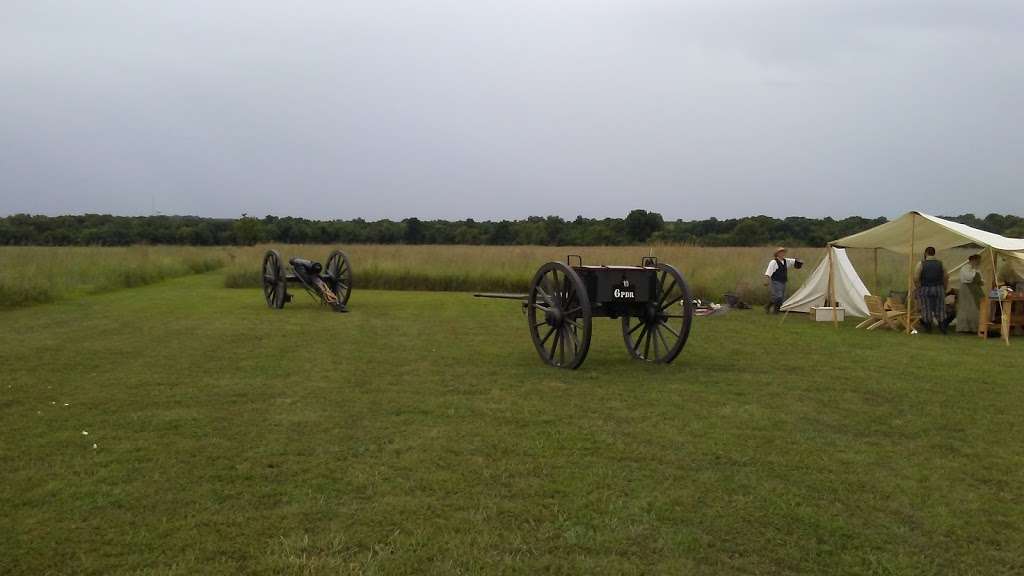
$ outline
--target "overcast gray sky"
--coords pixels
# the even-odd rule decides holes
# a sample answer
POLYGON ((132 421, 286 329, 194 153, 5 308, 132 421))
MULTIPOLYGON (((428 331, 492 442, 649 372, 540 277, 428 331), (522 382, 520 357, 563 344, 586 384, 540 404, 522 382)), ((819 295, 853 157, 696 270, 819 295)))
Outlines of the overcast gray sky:
POLYGON ((890 216, 912 209, 935 213, 1024 213, 1024 1, 721 0, 331 1, 5 1, 0 21, 0 213, 196 214, 205 216, 286 215, 322 218, 517 218, 529 215, 620 216, 636 206, 683 219, 753 215, 890 216))

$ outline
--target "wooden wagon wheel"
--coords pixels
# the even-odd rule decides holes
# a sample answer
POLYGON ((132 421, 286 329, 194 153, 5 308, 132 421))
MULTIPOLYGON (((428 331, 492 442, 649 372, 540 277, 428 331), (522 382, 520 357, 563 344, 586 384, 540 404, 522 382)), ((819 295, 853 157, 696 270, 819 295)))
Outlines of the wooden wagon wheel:
POLYGON ((690 291, 683 277, 677 269, 667 264, 658 264, 655 299, 648 304, 643 316, 637 317, 623 316, 622 321, 622 330, 626 348, 634 358, 657 363, 671 363, 678 355, 685 345, 690 331, 693 317, 693 306, 690 291))
POLYGON ((344 307, 347 303, 351 294, 353 283, 353 276, 351 264, 346 254, 339 250, 331 252, 326 262, 325 274, 330 278, 331 289, 337 298, 337 304, 344 307))
POLYGON ((261 269, 263 290, 267 304, 270 308, 277 309, 283 308, 286 301, 286 283, 279 253, 274 250, 268 250, 264 257, 261 269))
POLYGON ((532 280, 527 301, 527 314, 531 338, 542 360, 553 366, 575 370, 583 362, 588 352, 591 338, 591 304, 586 288, 578 274, 571 268, 560 262, 549 262, 541 267, 532 280))

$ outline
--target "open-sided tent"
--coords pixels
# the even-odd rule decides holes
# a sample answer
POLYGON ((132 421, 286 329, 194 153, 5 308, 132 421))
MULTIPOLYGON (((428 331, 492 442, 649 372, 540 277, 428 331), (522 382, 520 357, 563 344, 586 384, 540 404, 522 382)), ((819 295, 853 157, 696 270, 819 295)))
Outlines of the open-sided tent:
POLYGON ((987 248, 991 248, 999 253, 1024 260, 1024 239, 1009 238, 945 219, 918 212, 911 212, 899 218, 853 235, 830 242, 829 245, 848 248, 884 249, 903 254, 917 255, 924 247, 931 246, 941 250, 972 244, 987 248))
POLYGON ((829 294, 834 294, 834 301, 840 303, 850 316, 867 317, 869 313, 864 298, 869 292, 851 263, 845 249, 830 247, 829 252, 800 288, 782 304, 781 310, 787 312, 810 312, 812 307, 823 307, 829 299, 829 294))
MULTIPOLYGON (((914 265, 925 247, 932 246, 939 250, 968 245, 975 245, 984 249, 993 269, 997 255, 1011 260, 1018 269, 1024 262, 1024 239, 1009 238, 955 222, 918 212, 910 212, 902 217, 859 233, 829 242, 829 247, 873 249, 885 249, 908 256, 908 292, 912 290, 914 265)), ((908 299, 908 307, 913 307, 913 299, 908 299)))

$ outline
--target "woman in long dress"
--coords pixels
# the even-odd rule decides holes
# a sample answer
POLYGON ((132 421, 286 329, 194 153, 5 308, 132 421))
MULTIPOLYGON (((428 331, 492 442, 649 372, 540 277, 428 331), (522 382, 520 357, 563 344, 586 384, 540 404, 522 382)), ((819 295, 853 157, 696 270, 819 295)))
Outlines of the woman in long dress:
POLYGON ((983 293, 983 281, 978 266, 980 262, 980 254, 974 254, 969 257, 968 262, 959 271, 960 289, 958 293, 956 324, 957 332, 977 333, 979 326, 979 308, 983 293))

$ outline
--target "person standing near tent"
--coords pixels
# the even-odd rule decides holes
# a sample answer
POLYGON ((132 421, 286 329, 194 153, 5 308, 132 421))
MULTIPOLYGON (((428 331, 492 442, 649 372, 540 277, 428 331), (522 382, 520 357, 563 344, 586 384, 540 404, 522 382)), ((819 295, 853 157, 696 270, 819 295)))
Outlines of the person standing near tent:
POLYGON ((766 312, 778 314, 785 299, 785 291, 788 278, 788 271, 790 267, 798 269, 802 267, 803 262, 797 259, 785 257, 787 252, 786 247, 778 247, 775 251, 772 259, 768 264, 765 274, 764 286, 770 286, 771 291, 770 300, 765 307, 766 312))
POLYGON ((945 316, 945 296, 948 285, 948 279, 942 262, 935 257, 936 251, 934 247, 929 246, 925 251, 924 259, 917 266, 914 276, 917 287, 917 298, 921 314, 921 320, 926 331, 930 332, 933 324, 939 327, 940 331, 944 334, 946 333, 945 316))
POLYGON ((960 287, 957 297, 956 332, 977 333, 979 326, 979 315, 980 303, 983 296, 983 280, 978 267, 981 259, 979 254, 972 254, 965 265, 960 268, 959 275, 960 287))

